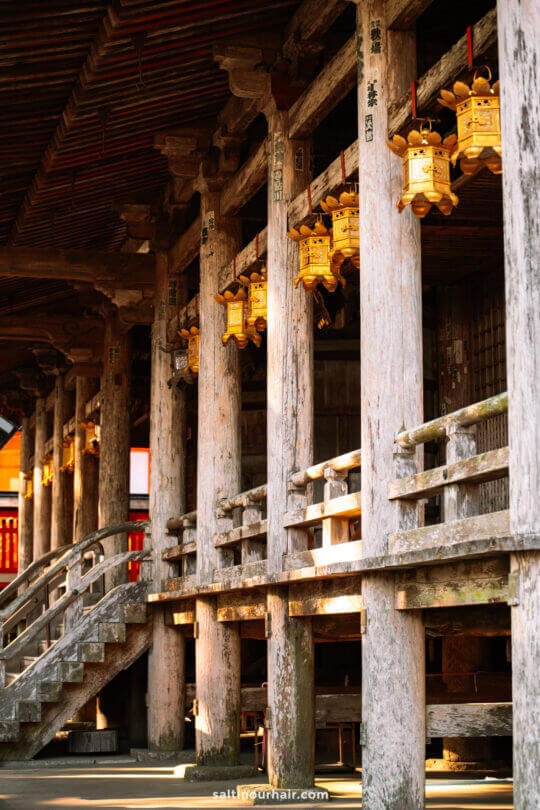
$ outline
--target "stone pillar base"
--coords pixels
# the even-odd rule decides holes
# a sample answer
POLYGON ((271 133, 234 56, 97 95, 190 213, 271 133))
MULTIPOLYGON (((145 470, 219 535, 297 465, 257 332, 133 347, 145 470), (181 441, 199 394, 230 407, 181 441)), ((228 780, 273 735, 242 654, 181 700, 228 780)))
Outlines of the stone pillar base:
POLYGON ((175 770, 175 775, 179 776, 189 782, 210 781, 227 781, 256 776, 258 771, 255 765, 219 765, 215 766, 197 765, 186 764, 178 766, 175 770))

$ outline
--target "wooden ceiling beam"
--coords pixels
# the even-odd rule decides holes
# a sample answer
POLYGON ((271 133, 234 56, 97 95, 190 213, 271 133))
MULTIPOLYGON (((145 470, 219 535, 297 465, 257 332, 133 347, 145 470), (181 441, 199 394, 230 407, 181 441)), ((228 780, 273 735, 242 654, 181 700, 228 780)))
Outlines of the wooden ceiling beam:
POLYGON ((357 79, 357 49, 356 36, 352 36, 348 41, 328 63, 309 86, 300 98, 293 105, 290 110, 290 138, 305 138, 311 135, 313 131, 336 105, 355 87, 357 79))
POLYGON ((344 0, 306 0, 295 12, 287 28, 284 46, 285 56, 287 51, 295 47, 298 42, 315 41, 322 37, 344 10, 348 7, 349 3, 344 0))
POLYGON ((37 319, 33 316, 4 316, 0 323, 0 340, 21 343, 45 343, 50 345, 74 362, 95 362, 101 359, 104 326, 103 320, 97 317, 80 317, 73 315, 61 315, 41 316, 37 319))
POLYGON ((198 256, 200 248, 202 222, 199 216, 178 239, 169 252, 169 267, 172 272, 179 273, 184 272, 191 262, 198 256))
POLYGON ((267 181, 267 145, 265 140, 259 146, 254 154, 243 164, 230 181, 226 185, 223 190, 221 202, 221 214, 231 216, 237 213, 267 181))
POLYGON ((388 28, 395 30, 409 30, 414 29, 417 19, 426 9, 431 4, 432 0, 388 0, 387 5, 387 14, 386 19, 388 28))
POLYGON ((153 289, 155 265, 155 260, 152 254, 107 253, 98 251, 8 247, 0 246, 0 275, 8 277, 46 279, 55 279, 109 285, 115 289, 153 289))

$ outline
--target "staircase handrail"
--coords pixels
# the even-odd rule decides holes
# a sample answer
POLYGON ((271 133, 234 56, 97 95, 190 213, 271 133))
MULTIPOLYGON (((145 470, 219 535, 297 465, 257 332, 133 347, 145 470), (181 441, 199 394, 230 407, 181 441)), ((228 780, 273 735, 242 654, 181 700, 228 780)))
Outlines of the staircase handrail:
POLYGON ((126 521, 121 523, 102 528, 86 536, 75 544, 69 546, 60 559, 43 573, 32 585, 16 598, 5 608, 0 610, 0 623, 16 611, 26 602, 33 598, 35 594, 42 590, 63 568, 70 569, 73 562, 80 562, 82 553, 92 546, 113 535, 134 531, 145 531, 150 521, 126 521))
POLYGON ((31 580, 34 574, 57 557, 61 556, 68 550, 72 548, 72 544, 65 544, 46 553, 38 559, 34 561, 3 589, 0 592, 0 606, 9 600, 13 593, 16 594, 19 588, 31 580))
MULTIPOLYGON (((63 613, 65 609, 84 593, 90 586, 106 572, 130 561, 139 561, 148 558, 149 549, 127 552, 123 552, 103 560, 95 566, 77 583, 77 587, 67 592, 53 605, 44 612, 15 639, 3 649, 0 649, 0 662, 10 660, 23 653, 27 645, 32 642, 45 627, 59 614, 63 613)), ((9 619, 5 624, 9 623, 9 619)))

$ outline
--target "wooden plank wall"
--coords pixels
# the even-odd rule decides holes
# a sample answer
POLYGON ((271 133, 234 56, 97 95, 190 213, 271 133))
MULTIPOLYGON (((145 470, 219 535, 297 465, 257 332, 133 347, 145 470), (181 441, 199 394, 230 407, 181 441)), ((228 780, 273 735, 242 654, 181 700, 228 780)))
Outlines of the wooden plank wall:
MULTIPOLYGON (((504 277, 502 271, 482 278, 475 286, 471 324, 471 342, 473 367, 472 384, 472 400, 477 401, 501 392, 507 389, 506 368, 504 277)), ((477 448, 479 453, 508 445, 508 418, 506 413, 480 424, 477 429, 477 448)), ((508 478, 497 481, 481 484, 480 512, 484 513, 508 508, 509 501, 508 478)))

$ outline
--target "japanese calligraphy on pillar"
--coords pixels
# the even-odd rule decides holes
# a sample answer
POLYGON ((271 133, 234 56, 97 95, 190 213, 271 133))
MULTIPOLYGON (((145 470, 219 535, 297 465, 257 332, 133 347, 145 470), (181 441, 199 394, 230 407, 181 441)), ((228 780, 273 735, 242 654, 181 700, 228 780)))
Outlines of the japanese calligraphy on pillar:
POLYGON ((379 54, 383 51, 381 47, 382 43, 381 23, 380 19, 370 20, 370 54, 379 54))
POLYGON ((272 173, 272 186, 273 198, 275 202, 281 201, 283 198, 283 171, 284 149, 284 144, 282 138, 278 137, 274 142, 273 166, 272 173))

